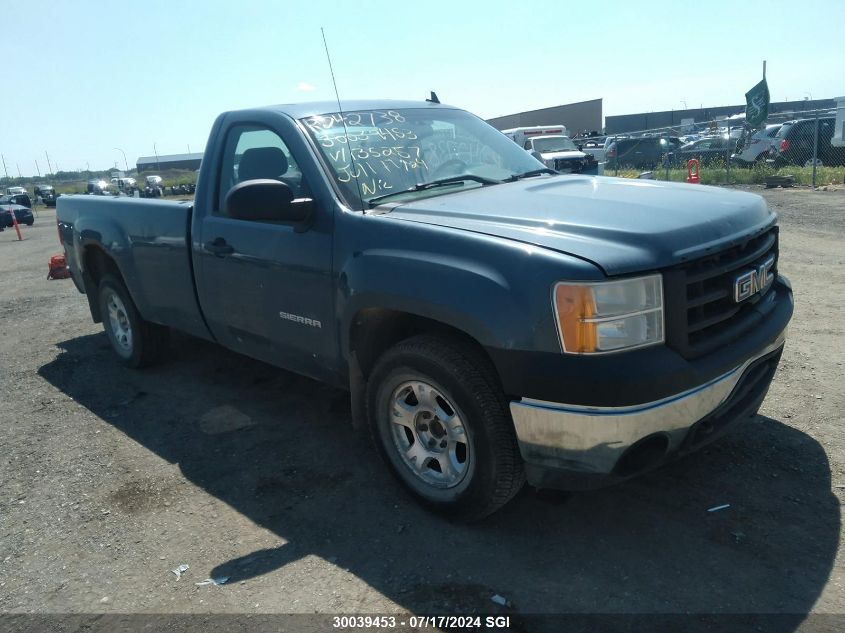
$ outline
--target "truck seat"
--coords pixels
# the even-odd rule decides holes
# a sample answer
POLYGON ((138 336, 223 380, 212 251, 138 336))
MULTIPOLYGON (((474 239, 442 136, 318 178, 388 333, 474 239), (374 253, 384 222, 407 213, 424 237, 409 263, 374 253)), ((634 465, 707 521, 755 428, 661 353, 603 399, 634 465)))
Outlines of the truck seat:
POLYGON ((273 179, 281 181, 288 185, 291 189, 295 198, 302 197, 301 188, 301 173, 288 173, 289 163, 285 154, 279 147, 262 147, 245 150, 241 157, 238 169, 238 182, 259 179, 273 179))

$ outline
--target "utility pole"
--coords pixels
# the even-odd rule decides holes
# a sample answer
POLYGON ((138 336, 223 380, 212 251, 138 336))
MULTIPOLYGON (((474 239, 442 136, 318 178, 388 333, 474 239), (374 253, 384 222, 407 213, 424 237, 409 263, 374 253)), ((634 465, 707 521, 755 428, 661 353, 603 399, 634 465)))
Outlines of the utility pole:
POLYGON ((49 155, 45 149, 45 154, 47 159, 48 167, 50 171, 50 173, 54 173, 54 171, 50 161, 49 155))
POLYGON ((35 163, 37 171, 39 178, 41 177, 40 169, 38 163, 36 159, 35 162, 35 163))
POLYGON ((160 171, 160 166, 159 159, 157 151, 156 143, 154 141, 154 151, 156 158, 157 171, 160 171))
POLYGON ((0 159, 2 159, 4 170, 6 177, 7 181, 9 178, 8 171, 6 165, 4 156, 1 153, 0 155, 0 159))
POLYGON ((20 169, 19 164, 16 163, 17 171, 20 179, 22 177, 20 169))
POLYGON ((118 147, 113 148, 119 151, 123 154, 126 173, 128 174, 129 171, 127 158, 124 150, 118 147))

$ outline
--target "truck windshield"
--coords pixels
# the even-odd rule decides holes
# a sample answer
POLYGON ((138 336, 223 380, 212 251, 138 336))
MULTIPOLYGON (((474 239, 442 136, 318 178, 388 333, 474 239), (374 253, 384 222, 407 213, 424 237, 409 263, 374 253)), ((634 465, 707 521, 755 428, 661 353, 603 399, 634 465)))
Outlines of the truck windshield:
POLYGON ((466 188, 479 187, 538 169, 543 165, 498 131, 480 119, 462 110, 443 108, 409 108, 411 109, 351 111, 307 117, 301 120, 322 154, 346 202, 351 208, 366 209, 371 199, 395 193, 389 200, 398 202, 409 199, 439 195, 466 188), (414 188, 419 185, 449 178, 447 186, 414 188), (459 176, 470 176, 462 181, 459 176))
POLYGON ((546 153, 566 151, 578 151, 577 146, 567 137, 559 136, 549 137, 536 138, 532 140, 534 150, 542 153, 546 153))

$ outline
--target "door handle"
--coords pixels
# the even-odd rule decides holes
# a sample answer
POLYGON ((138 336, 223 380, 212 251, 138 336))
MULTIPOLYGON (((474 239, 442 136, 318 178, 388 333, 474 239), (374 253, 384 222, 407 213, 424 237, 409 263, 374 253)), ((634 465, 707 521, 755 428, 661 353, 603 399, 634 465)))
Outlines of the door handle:
POLYGON ((216 239, 205 244, 205 249, 214 255, 220 257, 234 253, 235 248, 228 244, 225 239, 221 237, 217 237, 216 239))

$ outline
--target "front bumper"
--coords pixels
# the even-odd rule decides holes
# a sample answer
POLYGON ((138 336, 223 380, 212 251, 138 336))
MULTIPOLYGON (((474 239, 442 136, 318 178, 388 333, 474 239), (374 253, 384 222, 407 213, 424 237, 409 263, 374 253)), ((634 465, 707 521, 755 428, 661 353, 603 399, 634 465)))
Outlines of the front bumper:
POLYGON ((754 415, 765 397, 783 349, 786 334, 782 335, 735 368, 699 386, 659 400, 631 406, 597 407, 563 404, 525 398, 511 402, 510 408, 529 483, 538 487, 571 489, 596 487, 616 482, 654 468, 678 456, 692 451, 717 438, 735 421, 754 415))

